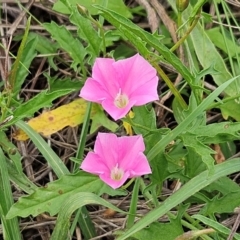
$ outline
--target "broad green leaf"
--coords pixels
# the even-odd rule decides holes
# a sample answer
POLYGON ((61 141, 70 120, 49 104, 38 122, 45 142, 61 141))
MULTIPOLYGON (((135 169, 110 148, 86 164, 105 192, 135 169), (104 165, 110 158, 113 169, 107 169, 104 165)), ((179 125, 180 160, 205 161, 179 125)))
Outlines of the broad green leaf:
POLYGON ((240 191, 240 186, 235 182, 227 177, 222 177, 205 188, 203 189, 206 191, 210 193, 213 193, 217 191, 221 193, 221 195, 228 195, 229 193, 238 192, 240 191))
POLYGON ((234 118, 236 121, 240 122, 240 107, 239 100, 237 99, 233 100, 227 102, 220 105, 219 107, 221 110, 222 114, 224 118, 224 119, 228 119, 230 117, 234 118))
POLYGON ((47 186, 36 189, 36 190, 33 194, 19 198, 18 202, 13 205, 8 214, 7 218, 12 218, 16 216, 26 217, 30 215, 36 216, 44 212, 48 212, 52 216, 58 213, 62 206, 65 201, 71 196, 77 193, 82 192, 92 192, 101 195, 102 193, 106 193, 110 195, 124 195, 125 193, 120 190, 114 190, 101 181, 98 176, 92 175, 81 171, 74 175, 65 175, 61 178, 53 182, 50 182, 47 186))
MULTIPOLYGON (((125 5, 123 1, 124 0, 113 0, 115 1, 109 0, 111 1, 107 1, 107 5, 106 6, 107 8, 117 12, 123 16, 127 18, 131 18, 132 16, 129 10, 125 5)), ((100 14, 99 13, 99 11, 94 8, 93 5, 96 4, 103 4, 103 1, 101 0, 68 0, 69 4, 74 6, 74 5, 78 4, 86 8, 87 11, 92 15, 100 14)), ((64 5, 63 1, 59 0, 54 4, 53 9, 54 10, 60 12, 60 13, 69 14, 71 13, 69 9, 64 5)))
POLYGON ((92 59, 94 59, 99 56, 99 51, 100 53, 102 39, 99 36, 96 30, 94 29, 92 24, 90 20, 80 15, 76 8, 73 8, 73 11, 70 17, 70 21, 75 25, 78 27, 78 34, 80 38, 84 40, 87 44, 86 51, 90 54, 92 59))
POLYGON ((136 134, 141 134, 144 136, 147 134, 149 134, 149 130, 146 129, 151 129, 152 131, 157 130, 156 123, 156 116, 154 110, 151 106, 147 106, 143 105, 145 106, 134 107, 133 110, 134 116, 132 120, 136 125, 137 126, 133 126, 133 128, 136 134), (140 127, 143 126, 145 127, 145 129, 140 127))
MULTIPOLYGON (((194 177, 202 172, 207 169, 207 166, 205 162, 204 164, 202 157, 199 153, 199 151, 197 152, 195 148, 187 147, 186 149, 188 153, 185 158, 185 163, 184 161, 185 169, 185 173, 189 178, 193 178, 194 177)), ((208 155, 210 163, 210 166, 214 161, 214 159, 209 157, 212 157, 208 155)), ((206 153, 202 153, 205 154, 206 156, 206 153)))
POLYGON ((233 57, 240 53, 240 47, 231 39, 230 34, 226 29, 224 29, 226 38, 224 40, 224 37, 220 30, 220 27, 217 27, 209 29, 206 32, 208 36, 215 46, 216 46, 225 52, 225 53, 230 55, 230 57, 233 57), (227 44, 227 48, 226 46, 227 44))
POLYGON ((117 240, 122 240, 127 239, 135 233, 139 231, 155 221, 165 214, 173 208, 198 192, 202 189, 218 179, 224 176, 240 171, 240 158, 236 158, 238 159, 229 160, 223 163, 214 166, 214 174, 210 176, 208 170, 203 172, 192 179, 184 185, 176 192, 169 197, 158 207, 154 209, 148 213, 132 227, 126 231, 123 235, 117 238, 117 240))
POLYGON ((233 192, 229 193, 222 197, 217 196, 215 197, 207 203, 203 210, 204 214, 211 215, 217 213, 221 214, 222 213, 232 213, 236 207, 238 207, 240 204, 240 190, 237 192, 233 192))
MULTIPOLYGON (((216 74, 212 74, 212 76, 215 82, 218 86, 225 82, 232 77, 227 68, 221 56, 216 49, 212 42, 207 35, 200 25, 197 25, 190 34, 198 59, 203 67, 203 68, 207 68, 214 64, 214 68, 220 73, 216 74)), ((236 81, 224 90, 224 92, 230 96, 236 95, 237 93, 236 89, 238 85, 237 85, 236 81)))
POLYGON ((47 90, 42 91, 37 95, 25 103, 22 104, 17 107, 16 110, 13 111, 13 119, 5 124, 4 127, 9 126, 22 119, 26 117, 30 117, 36 112, 40 109, 44 107, 49 107, 52 105, 52 101, 73 91, 72 89, 62 89, 64 90, 60 90, 49 93, 47 90))
POLYGON ((47 23, 43 24, 44 28, 51 34, 52 38, 56 40, 58 42, 62 49, 63 49, 72 57, 73 61, 71 66, 76 72, 77 70, 77 66, 82 64, 84 62, 84 58, 86 54, 86 50, 84 48, 82 44, 77 38, 73 37, 72 33, 65 28, 65 26, 60 26, 56 24, 56 23, 52 21, 51 23, 47 23))
MULTIPOLYGON (((206 225, 210 227, 215 229, 221 233, 225 234, 226 236, 226 237, 230 235, 232 231, 233 230, 231 230, 223 225, 211 219, 201 215, 198 214, 194 215, 191 217, 200 221, 206 225)), ((235 233, 233 237, 233 239, 238 240, 240 240, 240 234, 236 233, 235 233)))
MULTIPOLYGON (((152 173, 153 174, 149 175, 152 184, 158 184, 161 186, 163 182, 169 175, 168 166, 168 162, 165 155, 162 153, 161 153, 156 156, 150 163, 152 169, 152 173)), ((154 139, 154 135, 153 134, 152 140, 154 139)), ((156 136, 155 134, 155 139, 157 139, 156 136)))
POLYGON ((51 237, 51 240, 66 240, 68 235, 68 229, 70 225, 70 222, 71 216, 75 210, 79 208, 88 204, 95 204, 102 205, 108 208, 112 209, 117 212, 126 213, 105 200, 94 194, 89 192, 81 192, 73 195, 68 198, 63 204, 61 208, 57 219, 56 226, 53 233, 51 237))
MULTIPOLYGON (((193 93, 190 96, 189 100, 189 104, 187 109, 183 109, 181 105, 177 100, 175 97, 172 104, 172 108, 174 113, 174 116, 179 125, 182 121, 197 107, 197 102, 195 97, 193 93)), ((205 112, 204 112, 196 118, 189 126, 189 128, 193 129, 200 126, 201 125, 205 125, 206 119, 205 112)))
POLYGON ((113 121, 110 120, 106 115, 100 106, 96 104, 93 104, 95 111, 95 113, 92 117, 92 121, 91 125, 90 132, 91 133, 95 132, 98 128, 102 126, 108 129, 112 132, 116 132, 116 131, 119 127, 117 123, 113 121))
POLYGON ((183 233, 181 222, 177 220, 173 220, 169 223, 163 223, 155 222, 146 228, 138 232, 131 236, 135 239, 142 240, 152 239, 150 240, 159 240, 161 239, 174 240, 183 233))
MULTIPOLYGON (((209 170, 210 174, 214 173, 212 172, 214 167, 214 160, 212 156, 215 152, 209 147, 205 145, 200 141, 198 140, 196 135, 194 134, 186 133, 188 134, 182 134, 181 137, 182 140, 187 149, 189 148, 195 152, 202 160, 207 166, 209 170)), ((192 159, 192 161, 195 161, 195 159, 192 159)))
POLYGON ((199 141, 206 144, 211 144, 216 143, 214 144, 221 143, 236 140, 238 140, 240 135, 239 136, 240 128, 240 123, 236 122, 223 122, 219 123, 209 124, 205 126, 200 126, 192 131, 193 130, 189 130, 189 133, 192 134, 196 135, 199 141))

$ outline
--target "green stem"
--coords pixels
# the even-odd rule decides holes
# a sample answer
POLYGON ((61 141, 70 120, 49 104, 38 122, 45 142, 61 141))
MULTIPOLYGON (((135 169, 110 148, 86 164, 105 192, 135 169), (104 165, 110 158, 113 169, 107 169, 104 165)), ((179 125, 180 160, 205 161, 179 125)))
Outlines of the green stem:
POLYGON ((159 203, 157 198, 151 194, 150 195, 149 191, 146 191, 146 186, 142 178, 140 180, 140 187, 142 192, 144 196, 146 196, 147 199, 151 201, 154 205, 154 207, 160 206, 159 205, 159 203))
POLYGON ((183 109, 187 109, 187 107, 188 107, 186 103, 179 92, 171 81, 161 68, 157 63, 152 63, 153 67, 154 66, 158 73, 162 78, 169 88, 172 93, 176 98, 183 109))
POLYGON ((194 28, 198 22, 199 19, 201 15, 201 8, 195 17, 192 23, 189 28, 184 35, 185 36, 182 36, 179 40, 179 41, 169 50, 173 52, 174 51, 182 44, 189 35, 194 28))
POLYGON ((178 29, 182 24, 182 12, 178 12, 178 29))
POLYGON ((206 110, 209 110, 213 108, 217 108, 221 106, 223 104, 228 102, 232 100, 238 99, 240 98, 240 94, 237 94, 237 95, 225 98, 220 101, 222 102, 217 102, 210 105, 206 110))
POLYGON ((100 32, 100 36, 102 37, 103 51, 104 58, 106 55, 106 44, 104 32, 103 26, 97 21, 89 15, 88 17, 90 21, 91 20, 93 24, 95 24, 97 28, 98 28, 100 32))
POLYGON ((136 214, 138 199, 139 189, 140 183, 140 179, 138 178, 136 178, 134 187, 132 195, 130 207, 129 212, 129 214, 127 219, 126 228, 130 229, 128 228, 131 228, 134 224, 134 222, 136 214))

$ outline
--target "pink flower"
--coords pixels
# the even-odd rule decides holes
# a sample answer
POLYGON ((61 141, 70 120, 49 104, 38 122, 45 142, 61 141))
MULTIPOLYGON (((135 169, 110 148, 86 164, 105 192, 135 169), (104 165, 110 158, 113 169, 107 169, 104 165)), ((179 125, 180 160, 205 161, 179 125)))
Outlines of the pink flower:
POLYGON ((143 152, 145 150, 145 146, 141 135, 135 136, 128 136, 118 137, 114 134, 110 133, 99 133, 96 140, 94 148, 94 152, 89 152, 86 157, 83 161, 80 167, 85 171, 94 174, 99 175, 100 179, 110 186, 115 189, 123 185, 128 178, 138 177, 142 175, 152 173, 147 159, 143 152))
POLYGON ((159 99, 157 91, 158 78, 156 74, 156 70, 142 57, 138 53, 132 57, 123 60, 115 61, 109 58, 97 58, 93 66, 92 73, 92 77, 87 79, 85 84, 81 91, 79 96, 89 101, 96 102, 103 105, 102 106, 115 121, 125 116, 134 105, 137 106, 143 105, 149 102, 159 99))

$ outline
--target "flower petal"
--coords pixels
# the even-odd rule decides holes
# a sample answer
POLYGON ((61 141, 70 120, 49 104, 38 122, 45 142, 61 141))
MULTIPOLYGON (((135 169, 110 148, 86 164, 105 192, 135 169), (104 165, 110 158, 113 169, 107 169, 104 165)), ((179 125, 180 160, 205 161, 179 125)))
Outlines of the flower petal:
POLYGON ((142 135, 139 135, 135 136, 127 136, 119 138, 119 167, 125 170, 125 171, 130 170, 135 168, 136 164, 138 164, 138 160, 137 160, 139 153, 142 153, 145 149, 144 141, 143 140, 142 135))
POLYGON ((88 78, 85 83, 83 87, 80 92, 80 94, 79 96, 89 101, 96 102, 101 104, 103 100, 107 98, 111 98, 111 97, 108 91, 106 91, 104 87, 97 81, 92 78, 88 78))
MULTIPOLYGON (((116 166, 117 162, 118 154, 118 139, 116 135, 111 133, 99 133, 96 139, 95 145, 94 148, 94 152, 98 154, 103 160, 108 168, 108 172, 110 176, 111 169, 112 169, 116 166)), ((97 168, 97 164, 93 167, 97 168)))
POLYGON ((104 160, 97 154, 92 152, 89 152, 83 161, 80 167, 82 169, 87 172, 99 175, 109 171, 109 169, 106 164, 104 160))
POLYGON ((139 153, 137 157, 136 157, 134 162, 135 164, 131 166, 130 175, 131 179, 133 177, 137 177, 143 175, 152 173, 149 163, 146 157, 143 153, 139 153))
MULTIPOLYGON (((139 86, 143 86, 148 82, 154 79, 154 81, 158 82, 158 78, 156 78, 156 70, 148 62, 148 61, 138 54, 134 55, 134 56, 127 59, 117 61, 117 62, 113 63, 113 66, 116 70, 118 74, 119 81, 121 85, 122 92, 128 95, 135 91, 139 86)), ((150 90, 146 88, 145 91, 146 93, 150 90)), ((153 89, 156 84, 150 88, 153 89)))
POLYGON ((92 78, 98 82, 106 92, 108 92, 112 97, 113 98, 115 97, 119 90, 119 80, 118 82, 116 71, 113 65, 115 61, 113 59, 107 58, 96 58, 96 60, 93 66, 92 73, 92 78))
POLYGON ((129 172, 125 172, 121 180, 115 180, 111 179, 111 176, 107 174, 102 174, 99 176, 102 181, 103 181, 114 189, 118 188, 124 184, 129 177, 130 176, 129 172))
POLYGON ((103 107, 115 121, 122 118, 126 116, 126 115, 130 110, 135 103, 135 101, 130 100, 128 104, 123 108, 119 108, 114 104, 114 100, 107 99, 103 101, 102 104, 103 107))
POLYGON ((156 77, 151 80, 145 83, 134 90, 131 94, 129 98, 136 101, 135 105, 138 106, 143 105, 145 104, 159 99, 159 97, 157 91, 158 78, 156 77))

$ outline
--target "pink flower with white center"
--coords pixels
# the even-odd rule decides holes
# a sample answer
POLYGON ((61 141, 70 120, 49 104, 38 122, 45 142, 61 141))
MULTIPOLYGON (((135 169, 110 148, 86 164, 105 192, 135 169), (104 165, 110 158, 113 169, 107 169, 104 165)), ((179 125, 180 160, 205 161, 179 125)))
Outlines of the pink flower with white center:
POLYGON ((145 146, 141 135, 133 136, 128 136, 118 137, 114 134, 110 133, 99 133, 96 139, 94 148, 94 152, 89 152, 86 157, 81 164, 80 168, 87 172, 94 174, 99 175, 100 179, 110 186, 115 189, 123 185, 128 178, 132 178, 151 173, 151 170, 147 159, 143 152, 145 150, 145 146))
POLYGON ((101 104, 106 111, 115 121, 125 116, 133 106, 139 106, 159 99, 157 91, 158 78, 156 74, 156 70, 142 57, 138 54, 137 54, 127 59, 115 61, 114 59, 106 58, 97 58, 93 66, 92 73, 92 77, 88 78, 81 91, 79 96, 87 100, 101 104))

